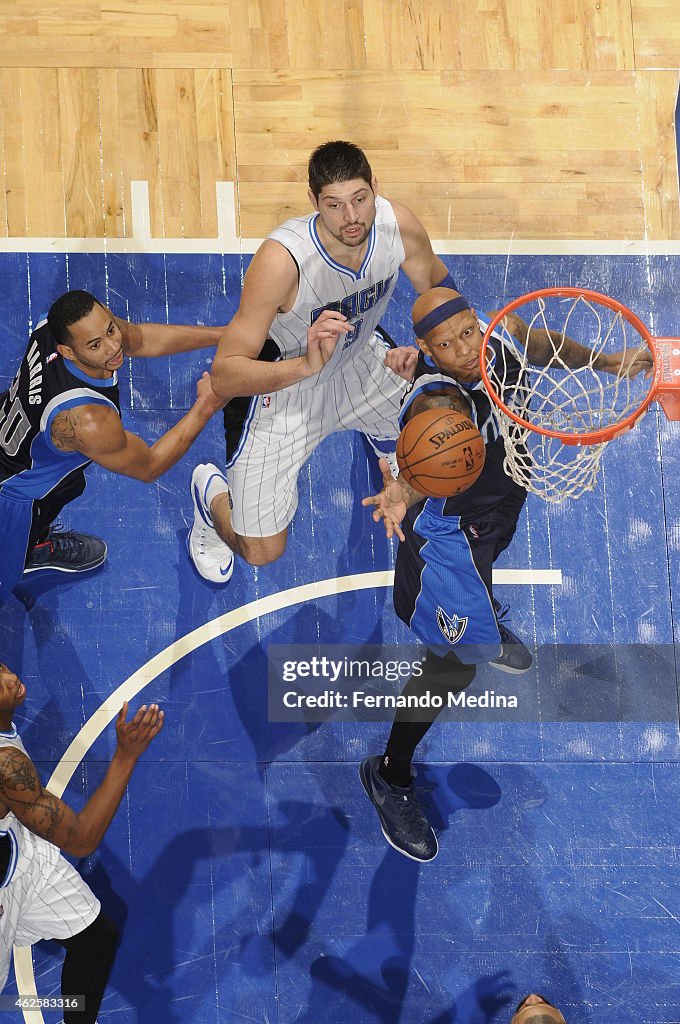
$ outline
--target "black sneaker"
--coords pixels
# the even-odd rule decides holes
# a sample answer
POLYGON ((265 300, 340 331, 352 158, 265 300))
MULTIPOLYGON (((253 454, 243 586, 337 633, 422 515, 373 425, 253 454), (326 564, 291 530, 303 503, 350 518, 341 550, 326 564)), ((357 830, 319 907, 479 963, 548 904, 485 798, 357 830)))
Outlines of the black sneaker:
POLYGON ((494 598, 494 605, 497 615, 502 648, 500 656, 496 659, 489 662, 490 665, 502 671, 513 674, 523 674, 529 670, 533 662, 533 658, 530 652, 524 644, 507 626, 503 620, 510 610, 508 605, 503 606, 494 598))
POLYGON ((395 850, 412 859, 421 862, 429 862, 436 857, 438 850, 437 839, 417 799, 414 783, 406 788, 392 786, 382 779, 378 771, 383 757, 378 755, 365 759, 361 764, 359 770, 360 779, 368 796, 378 813, 383 834, 388 842, 395 850))
POLYGON ((63 532, 51 529, 47 539, 34 547, 27 556, 24 575, 42 570, 54 570, 67 573, 74 573, 92 570, 103 564, 107 556, 107 546, 104 541, 96 537, 69 531, 63 532))

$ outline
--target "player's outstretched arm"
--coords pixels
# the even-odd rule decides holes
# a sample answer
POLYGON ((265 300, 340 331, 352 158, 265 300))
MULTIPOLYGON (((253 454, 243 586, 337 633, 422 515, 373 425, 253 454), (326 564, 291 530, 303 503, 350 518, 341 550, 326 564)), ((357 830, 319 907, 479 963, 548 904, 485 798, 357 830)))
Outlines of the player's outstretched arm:
POLYGON ((292 308, 298 289, 298 269, 289 252, 276 241, 266 240, 256 253, 246 274, 238 310, 222 334, 212 368, 213 389, 225 402, 234 397, 273 393, 318 373, 332 354, 339 336, 351 328, 344 317, 338 313, 324 312, 308 331, 308 351, 304 355, 272 362, 257 361, 275 317, 280 310, 292 308))
POLYGON ((126 355, 133 357, 153 357, 168 355, 217 346, 224 327, 144 323, 138 324, 112 317, 121 332, 123 349, 126 355))
MULTIPOLYGON (((559 331, 533 328, 530 332, 525 321, 515 313, 505 315, 501 323, 526 348, 527 358, 534 366, 546 366, 556 357, 567 367, 574 369, 591 365, 596 369, 621 377, 633 377, 640 373, 650 376, 653 371, 654 366, 652 353, 646 345, 639 348, 609 353, 601 352, 594 356, 592 349, 577 342, 573 339, 559 331)), ((499 311, 491 312, 492 318, 499 311)))
POLYGON ((126 719, 128 705, 124 703, 116 723, 117 747, 102 783, 79 813, 43 787, 31 760, 18 750, 7 747, 0 750, 0 799, 28 829, 75 857, 87 856, 97 848, 114 816, 124 793, 137 760, 163 726, 163 713, 157 705, 143 706, 129 723, 126 719))
POLYGON ((209 420, 222 406, 223 402, 214 395, 209 374, 205 372, 197 385, 197 399, 193 406, 175 425, 153 444, 149 445, 137 435, 125 430, 115 410, 109 406, 89 405, 77 406, 56 415, 51 428, 51 439, 56 448, 63 451, 78 451, 108 470, 149 483, 157 479, 177 462, 186 452, 209 420))

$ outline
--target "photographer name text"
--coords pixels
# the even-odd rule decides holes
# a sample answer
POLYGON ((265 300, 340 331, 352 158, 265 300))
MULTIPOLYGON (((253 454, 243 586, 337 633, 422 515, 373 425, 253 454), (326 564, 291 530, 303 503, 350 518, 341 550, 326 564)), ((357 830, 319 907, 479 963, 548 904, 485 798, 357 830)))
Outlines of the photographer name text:
POLYGON ((284 707, 291 709, 299 708, 308 709, 346 709, 350 708, 383 709, 397 709, 488 708, 518 708, 517 696, 497 694, 492 690, 486 690, 478 694, 474 694, 463 691, 459 693, 449 693, 446 699, 439 694, 427 691, 419 695, 389 695, 358 691, 347 694, 337 690, 325 690, 318 694, 311 695, 289 690, 283 694, 282 700, 284 707))

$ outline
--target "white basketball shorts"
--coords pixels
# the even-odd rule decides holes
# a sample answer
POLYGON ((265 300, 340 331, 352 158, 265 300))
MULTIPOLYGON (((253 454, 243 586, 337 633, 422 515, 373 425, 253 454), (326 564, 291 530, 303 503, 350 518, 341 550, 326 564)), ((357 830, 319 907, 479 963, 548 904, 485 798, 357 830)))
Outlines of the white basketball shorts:
POLYGON ((407 383, 384 365, 387 343, 375 333, 352 363, 326 383, 310 389, 285 389, 268 396, 253 396, 234 453, 228 461, 226 471, 232 505, 232 525, 237 534, 247 537, 271 537, 284 530, 292 520, 298 505, 297 480, 300 470, 323 439, 336 431, 357 430, 379 440, 396 439, 399 433, 398 414, 407 383))

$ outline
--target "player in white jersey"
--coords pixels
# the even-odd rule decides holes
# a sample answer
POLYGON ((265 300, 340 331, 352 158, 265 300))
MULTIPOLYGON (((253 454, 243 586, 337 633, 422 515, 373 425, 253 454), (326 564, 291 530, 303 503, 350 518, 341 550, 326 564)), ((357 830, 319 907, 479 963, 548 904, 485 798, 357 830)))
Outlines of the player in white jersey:
POLYGON ((297 478, 300 470, 320 442, 334 431, 356 429, 365 433, 377 451, 392 451, 399 431, 398 413, 406 382, 384 364, 386 352, 394 344, 378 329, 402 269, 419 294, 438 284, 455 287, 445 265, 434 253, 425 229, 410 209, 377 196, 377 183, 363 151, 349 142, 328 142, 313 152, 309 164, 309 197, 315 213, 290 220, 274 230, 255 255, 245 278, 239 308, 222 336, 212 370, 213 388, 220 399, 229 400, 224 412, 227 444, 226 478, 214 464, 198 466, 192 478, 194 520, 189 539, 190 556, 202 577, 224 584, 233 572, 233 551, 255 566, 275 561, 285 550, 288 526, 297 508, 297 478))
POLYGON ((156 705, 142 707, 130 721, 126 721, 127 705, 123 706, 116 722, 117 747, 103 781, 79 813, 45 790, 11 720, 14 711, 25 699, 26 687, 8 667, 0 663, 0 993, 7 979, 13 943, 22 947, 44 939, 54 939, 67 949, 61 980, 62 996, 85 996, 85 1007, 65 1006, 64 1024, 94 1024, 113 963, 117 941, 117 927, 102 913, 100 903, 73 867, 61 856, 60 849, 75 857, 88 856, 99 845, 120 803, 137 760, 163 726, 163 714, 156 705))

